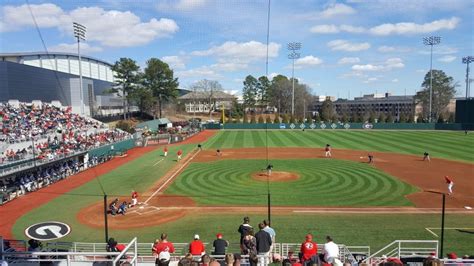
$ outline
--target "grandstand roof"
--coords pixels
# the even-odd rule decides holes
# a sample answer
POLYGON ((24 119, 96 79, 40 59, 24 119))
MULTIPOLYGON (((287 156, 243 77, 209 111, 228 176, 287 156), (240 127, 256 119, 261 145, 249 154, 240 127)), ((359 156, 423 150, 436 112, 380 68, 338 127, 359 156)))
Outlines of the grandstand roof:
MULTIPOLYGON (((49 53, 43 52, 16 52, 12 53, 0 53, 0 58, 3 57, 15 57, 36 56, 64 56, 73 57, 77 57, 79 56, 75 53, 57 52, 47 52, 49 53)), ((109 66, 110 66, 111 68, 112 64, 103 60, 93 57, 81 54, 81 58, 96 61, 109 66)))

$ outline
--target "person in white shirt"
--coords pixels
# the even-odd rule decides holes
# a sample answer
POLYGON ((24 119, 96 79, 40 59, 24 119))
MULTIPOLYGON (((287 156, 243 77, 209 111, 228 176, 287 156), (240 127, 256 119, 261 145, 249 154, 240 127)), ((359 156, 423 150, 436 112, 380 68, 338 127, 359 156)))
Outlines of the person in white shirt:
POLYGON ((327 242, 325 243, 323 248, 324 260, 325 261, 328 263, 332 263, 338 258, 339 254, 339 249, 338 245, 334 243, 332 238, 329 236, 326 237, 327 242))

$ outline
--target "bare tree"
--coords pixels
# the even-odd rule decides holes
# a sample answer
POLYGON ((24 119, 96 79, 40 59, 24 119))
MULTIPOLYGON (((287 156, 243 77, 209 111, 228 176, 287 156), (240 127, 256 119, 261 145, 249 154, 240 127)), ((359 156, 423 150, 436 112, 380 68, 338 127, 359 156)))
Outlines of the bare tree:
POLYGON ((223 90, 222 85, 217 81, 204 79, 196 82, 190 86, 190 90, 193 91, 195 98, 198 94, 204 98, 208 99, 209 103, 209 115, 211 116, 212 111, 216 108, 216 102, 215 98, 217 93, 222 91, 223 90))

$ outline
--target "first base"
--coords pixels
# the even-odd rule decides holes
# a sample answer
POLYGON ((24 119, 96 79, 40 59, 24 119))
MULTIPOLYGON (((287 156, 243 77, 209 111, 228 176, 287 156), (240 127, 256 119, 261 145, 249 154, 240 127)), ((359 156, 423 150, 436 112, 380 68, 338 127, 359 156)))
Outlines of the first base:
POLYGON ((470 210, 473 208, 469 206, 465 206, 464 208, 470 210))

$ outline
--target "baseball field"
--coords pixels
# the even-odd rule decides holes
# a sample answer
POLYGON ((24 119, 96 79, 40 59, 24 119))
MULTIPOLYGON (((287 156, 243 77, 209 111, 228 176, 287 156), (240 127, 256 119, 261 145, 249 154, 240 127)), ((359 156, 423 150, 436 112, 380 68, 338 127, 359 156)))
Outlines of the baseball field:
POLYGON ((453 195, 447 197, 445 251, 470 254, 474 249, 474 211, 468 209, 474 206, 474 135, 462 132, 432 131, 284 130, 268 131, 205 131, 181 144, 169 146, 169 157, 162 157, 162 145, 130 150, 127 157, 117 158, 49 187, 13 201, 1 207, 0 235, 21 239, 25 238, 24 229, 34 223, 53 220, 65 222, 71 226, 72 232, 64 241, 100 242, 104 240, 103 198, 106 193, 109 202, 116 198, 129 201, 132 188, 140 193, 141 207, 132 207, 125 216, 109 216, 109 235, 125 242, 137 235, 140 242, 152 242, 162 232, 167 232, 172 242, 188 242, 196 232, 206 242, 212 241, 217 232, 223 233, 225 238, 232 242, 238 242, 237 228, 244 216, 249 216, 254 226, 267 216, 268 195, 270 194, 272 225, 277 232, 277 242, 300 243, 306 233, 312 232, 320 243, 326 235, 332 235, 336 242, 348 245, 370 245, 373 251, 397 239, 439 239, 440 223, 441 193, 448 192, 443 176, 450 175, 455 183, 453 195), (327 143, 333 147, 332 158, 325 158, 323 148, 327 143), (176 162, 176 152, 183 149, 185 159, 176 162), (422 154, 426 151, 430 153, 432 162, 422 161, 422 154), (264 170, 268 164, 273 164, 273 172, 269 177, 264 170), (374 155, 374 163, 367 163, 368 153, 374 155), (204 146, 202 151, 196 149, 198 142, 204 146), (222 150, 222 156, 216 156, 216 149, 222 150))

